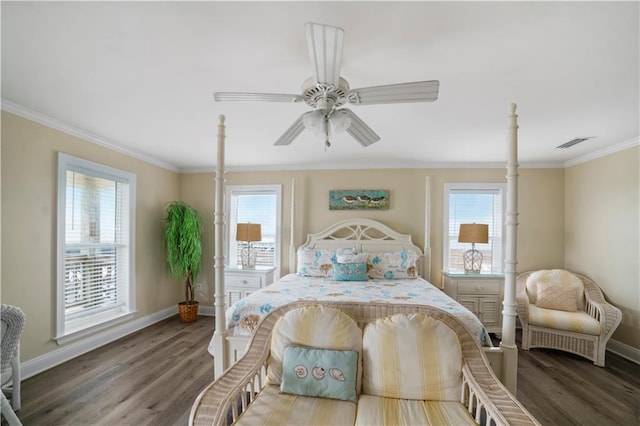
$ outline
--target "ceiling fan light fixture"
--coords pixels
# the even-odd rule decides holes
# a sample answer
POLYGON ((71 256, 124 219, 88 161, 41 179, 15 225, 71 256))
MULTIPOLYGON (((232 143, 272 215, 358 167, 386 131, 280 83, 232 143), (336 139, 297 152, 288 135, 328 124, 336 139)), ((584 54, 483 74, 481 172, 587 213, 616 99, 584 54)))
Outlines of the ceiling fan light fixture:
POLYGON ((317 110, 306 114, 303 117, 303 121, 304 127, 312 133, 316 138, 327 140, 338 134, 342 133, 348 129, 351 125, 351 117, 345 112, 338 110, 333 113, 327 118, 323 110, 317 110))

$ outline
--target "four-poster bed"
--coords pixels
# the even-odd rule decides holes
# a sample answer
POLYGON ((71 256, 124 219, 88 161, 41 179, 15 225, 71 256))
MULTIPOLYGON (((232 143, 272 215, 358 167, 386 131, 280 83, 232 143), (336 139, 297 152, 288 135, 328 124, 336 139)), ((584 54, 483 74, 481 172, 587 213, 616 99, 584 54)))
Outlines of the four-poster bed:
MULTIPOLYGON (((517 350, 515 342, 516 311, 515 288, 516 265, 517 195, 517 125, 516 104, 509 106, 507 141, 507 190, 505 279, 502 330, 502 340, 499 347, 485 347, 485 352, 495 373, 510 391, 515 394, 517 371, 517 350)), ((378 222, 360 219, 347 220, 333 225, 318 234, 310 234, 302 248, 310 250, 334 250, 353 246, 356 252, 367 253, 388 252, 416 254, 418 273, 428 281, 431 275, 430 222, 430 178, 426 177, 425 246, 423 251, 412 243, 410 235, 402 235, 378 222)), ((215 329, 211 342, 210 351, 214 357, 214 372, 217 379, 245 350, 249 337, 236 332, 239 327, 227 318, 225 303, 224 262, 224 166, 225 118, 221 114, 218 129, 218 151, 216 169, 215 232, 215 329)), ((431 285, 423 280, 425 292, 416 291, 415 286, 407 291, 400 281, 386 281, 381 277, 377 294, 361 300, 389 304, 404 302, 437 306, 421 299, 431 285), (386 286, 392 290, 381 296, 380 286, 386 286)), ((294 222, 295 216, 295 181, 292 181, 291 231, 290 252, 290 272, 296 272, 297 257, 294 222)), ((336 299, 320 299, 314 294, 309 294, 299 300, 325 300, 350 301, 350 291, 341 286, 341 291, 329 293, 336 299)), ((270 285, 271 293, 286 293, 286 287, 295 283, 283 281, 278 288, 278 283, 270 285)), ((284 298, 276 307, 298 300, 284 298)), ((334 290, 336 282, 326 278, 323 285, 334 285, 334 290)), ((475 325, 470 321, 467 325, 472 331, 475 325)), ((456 302, 444 301, 449 308, 456 302)), ((236 320, 243 315, 238 313, 236 320)), ((359 284, 352 284, 354 289, 359 284)), ((310 287, 319 286, 313 283, 310 287)), ((457 307, 451 309, 456 312, 457 307)))

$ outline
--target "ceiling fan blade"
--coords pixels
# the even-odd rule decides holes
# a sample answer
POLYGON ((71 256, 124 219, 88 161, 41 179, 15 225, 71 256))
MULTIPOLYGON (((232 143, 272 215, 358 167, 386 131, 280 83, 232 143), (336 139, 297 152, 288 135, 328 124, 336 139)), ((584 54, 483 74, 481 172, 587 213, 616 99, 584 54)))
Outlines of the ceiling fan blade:
POLYGON ((299 102, 303 100, 302 95, 288 94, 256 93, 241 92, 214 92, 214 101, 256 101, 279 102, 299 102))
POLYGON ((432 80, 430 81, 425 81, 368 87, 350 90, 347 97, 350 103, 355 104, 375 104, 396 103, 425 102, 434 101, 438 99, 439 80, 432 80))
POLYGON ((303 118, 308 114, 312 113, 313 112, 308 112, 302 115, 294 121, 294 122, 284 133, 273 145, 278 146, 290 145, 296 137, 300 135, 305 128, 303 122, 303 118))
POLYGON ((368 146, 380 140, 380 137, 363 121, 354 113, 348 109, 344 108, 339 110, 345 113, 349 116, 351 120, 351 125, 345 130, 364 147, 368 146))
POLYGON ((308 48, 313 71, 313 79, 318 84, 338 87, 339 83, 344 32, 342 28, 314 23, 306 23, 305 25, 308 48))

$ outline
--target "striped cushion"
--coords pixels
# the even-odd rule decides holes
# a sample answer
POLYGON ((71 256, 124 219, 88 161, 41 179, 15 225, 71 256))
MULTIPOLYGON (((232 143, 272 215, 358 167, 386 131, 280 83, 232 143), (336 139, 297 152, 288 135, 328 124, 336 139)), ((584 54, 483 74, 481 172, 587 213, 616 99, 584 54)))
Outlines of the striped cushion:
POLYGON ((234 425, 330 425, 354 425, 356 412, 356 406, 353 402, 314 397, 300 396, 280 393, 278 386, 270 385, 264 388, 248 410, 242 414, 234 425))
POLYGON ((356 379, 356 390, 359 395, 361 387, 362 365, 362 331, 350 316, 339 310, 318 305, 310 305, 289 311, 276 323, 273 330, 267 371, 268 383, 280 385, 282 378, 282 368, 285 346, 301 346, 326 349, 358 351, 358 363, 356 379))
POLYGON ((396 399, 365 395, 361 395, 358 405, 355 425, 459 425, 476 424, 462 403, 451 401, 423 401, 396 399))
POLYGON ((365 328, 363 339, 363 393, 382 397, 421 400, 457 401, 460 397, 462 361, 460 344, 456 333, 445 324, 423 313, 408 315, 397 315, 368 324, 365 328))
POLYGON ((577 288, 577 306, 578 310, 584 310, 585 303, 584 300, 584 285, 580 279, 575 275, 568 271, 559 269, 554 269, 552 270, 541 270, 531 273, 527 279, 526 284, 528 298, 530 303, 535 304, 537 303, 537 298, 538 288, 537 283, 542 282, 553 283, 561 285, 570 286, 577 288))
POLYGON ((584 311, 570 312, 540 308, 533 304, 529 304, 528 324, 532 325, 579 333, 594 335, 599 335, 601 331, 600 323, 584 311))

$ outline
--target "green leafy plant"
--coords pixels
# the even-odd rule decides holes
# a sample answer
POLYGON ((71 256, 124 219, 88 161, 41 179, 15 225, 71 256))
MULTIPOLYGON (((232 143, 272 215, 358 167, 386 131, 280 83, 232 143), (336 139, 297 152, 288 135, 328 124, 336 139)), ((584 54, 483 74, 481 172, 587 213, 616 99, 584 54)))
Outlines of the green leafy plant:
POLYGON ((176 278, 185 278, 185 303, 190 304, 195 304, 195 284, 201 263, 202 253, 202 226, 198 213, 194 208, 183 202, 171 202, 167 207, 166 211, 164 237, 167 253, 167 262, 170 274, 176 278))

